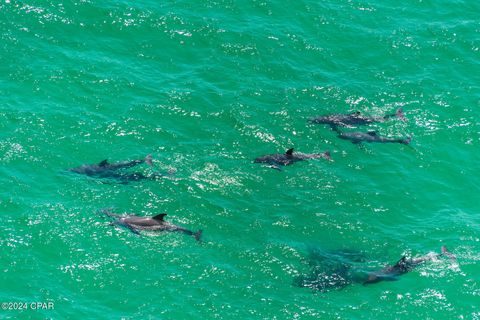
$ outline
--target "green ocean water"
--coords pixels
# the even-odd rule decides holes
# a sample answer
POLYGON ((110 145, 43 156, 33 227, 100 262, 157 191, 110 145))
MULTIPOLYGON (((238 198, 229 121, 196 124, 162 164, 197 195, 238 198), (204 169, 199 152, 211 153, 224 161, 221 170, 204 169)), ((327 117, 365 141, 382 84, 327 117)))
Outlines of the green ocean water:
POLYGON ((0 2, 0 196, 0 246, 0 302, 54 302, 51 310, 0 310, 1 319, 398 319, 480 319, 480 205, 479 201, 480 137, 480 1, 359 1, 355 0, 297 1, 27 1, 0 2), (365 286, 358 283, 325 292, 294 286, 295 279, 311 272, 308 256, 311 249, 328 251, 351 250, 366 256, 365 269, 374 270, 397 261, 403 254, 412 257, 439 251, 444 244, 457 256, 457 267, 445 259, 423 265, 395 281, 365 286), (359 111, 370 116, 382 116, 402 107, 408 122, 393 120, 355 129, 360 131, 373 130, 391 137, 412 137, 412 144, 367 144, 359 146, 338 138, 329 127, 306 122, 312 116, 359 111), (138 166, 128 172, 175 172, 171 177, 123 184, 73 174, 66 169, 107 159, 111 162, 140 159, 152 153, 154 167, 138 166), (126 229, 109 225, 110 220, 97 212, 102 208, 148 216, 167 211, 169 221, 192 230, 203 229, 202 243, 179 233, 135 235, 126 229), (300 162, 279 171, 252 162, 264 154, 281 153, 291 148, 308 153, 330 150, 333 161, 315 160, 300 162))

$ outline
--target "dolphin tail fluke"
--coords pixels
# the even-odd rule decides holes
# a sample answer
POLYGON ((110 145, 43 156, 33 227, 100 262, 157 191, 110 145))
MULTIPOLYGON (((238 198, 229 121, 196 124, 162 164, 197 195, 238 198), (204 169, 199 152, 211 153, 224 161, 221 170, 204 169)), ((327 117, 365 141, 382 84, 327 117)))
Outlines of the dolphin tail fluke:
POLYGON ((402 108, 398 108, 395 114, 396 117, 405 122, 408 120, 406 119, 402 108))
POLYGON ((203 231, 201 230, 199 230, 193 234, 194 238, 198 241, 202 240, 201 239, 201 236, 203 231))
POLYGON ((149 166, 153 166, 152 159, 152 158, 151 154, 150 154, 146 156, 144 160, 146 164, 147 163, 149 166))

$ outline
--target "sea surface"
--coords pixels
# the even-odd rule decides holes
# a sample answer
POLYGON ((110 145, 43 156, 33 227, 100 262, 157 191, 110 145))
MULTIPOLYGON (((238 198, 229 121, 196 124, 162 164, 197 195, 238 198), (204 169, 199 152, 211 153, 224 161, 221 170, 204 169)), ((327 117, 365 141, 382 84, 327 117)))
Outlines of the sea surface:
POLYGON ((0 289, 0 319, 480 319, 480 2, 476 0, 331 0, 313 1, 222 0, 188 1, 0 0, 0 289), (457 264, 444 257, 422 265, 397 280, 367 285, 357 282, 325 288, 298 286, 298 279, 312 276, 313 265, 329 262, 312 261, 312 252, 353 252, 361 256, 360 270, 377 270, 400 259, 439 251, 445 245, 457 258, 457 264), (307 123, 312 116, 357 112, 377 118, 394 113, 402 107, 407 121, 395 119, 342 131, 375 131, 388 137, 411 137, 411 144, 356 144, 340 139, 328 126, 307 123), (111 219, 99 212, 106 207, 116 212, 152 216, 166 211, 166 220, 194 231, 203 229, 202 242, 180 233, 135 233, 111 224, 111 219), (164 173, 164 178, 128 182, 90 177, 67 171, 81 165, 142 159, 151 153, 154 167, 141 164, 125 172, 149 175, 164 173), (320 159, 299 162, 280 171, 252 161, 265 154, 283 153, 290 148, 306 153, 331 152, 332 161, 320 159), (54 308, 37 308, 31 302, 52 303, 54 308))

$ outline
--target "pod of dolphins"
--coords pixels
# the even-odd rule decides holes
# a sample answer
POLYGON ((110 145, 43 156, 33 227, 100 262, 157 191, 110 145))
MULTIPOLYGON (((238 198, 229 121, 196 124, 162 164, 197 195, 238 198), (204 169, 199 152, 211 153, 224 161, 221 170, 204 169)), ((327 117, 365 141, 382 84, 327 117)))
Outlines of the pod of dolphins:
MULTIPOLYGON (((321 292, 325 292, 331 289, 340 289, 354 282, 365 285, 385 281, 397 280, 399 275, 405 274, 421 264, 445 256, 455 263, 456 257, 443 246, 440 253, 430 253, 418 258, 408 258, 404 256, 396 263, 374 272, 359 272, 360 268, 356 265, 360 262, 364 262, 364 256, 360 254, 342 251, 329 253, 314 251, 310 253, 311 274, 307 276, 299 276, 294 281, 294 285, 301 287, 308 287, 321 292)), ((363 126, 378 122, 384 122, 390 119, 395 118, 406 121, 403 111, 400 107, 395 113, 386 115, 382 117, 373 117, 365 116, 358 112, 347 114, 335 114, 316 117, 309 119, 308 123, 329 125, 337 134, 339 139, 348 140, 355 144, 366 143, 391 143, 410 144, 411 137, 391 138, 383 136, 374 131, 360 132, 361 131, 344 132, 339 128, 353 128, 357 126, 363 126)), ((127 169, 143 164, 153 166, 152 156, 148 155, 143 159, 113 163, 104 160, 96 164, 88 164, 69 169, 70 172, 85 175, 89 177, 125 184, 136 181, 147 180, 154 180, 166 176, 165 174, 155 173, 148 175, 139 172, 129 173, 127 169)), ((197 241, 201 241, 202 229, 195 232, 165 221, 166 213, 162 213, 149 217, 143 217, 132 213, 128 214, 117 214, 108 209, 102 209, 101 212, 111 219, 110 225, 123 227, 140 236, 140 231, 155 232, 177 232, 194 237, 197 241)), ((265 155, 254 159, 254 163, 261 163, 277 170, 300 161, 311 159, 320 159, 331 160, 330 152, 308 154, 296 152, 292 148, 283 153, 265 155)))
MULTIPOLYGON (((398 143, 408 145, 411 141, 411 137, 399 138, 392 138, 381 136, 376 131, 358 132, 360 131, 350 132, 342 132, 338 127, 346 127, 351 128, 357 126, 363 126, 379 122, 383 122, 393 118, 397 118, 403 121, 406 121, 403 111, 400 107, 394 114, 389 114, 382 117, 371 117, 362 115, 358 112, 347 114, 337 114, 322 116, 311 118, 308 122, 314 124, 322 124, 329 125, 337 134, 340 139, 349 140, 354 144, 359 144, 363 142, 370 143, 398 143)), ((268 164, 271 169, 281 170, 281 166, 286 166, 302 160, 322 158, 327 160, 331 160, 329 151, 319 154, 312 154, 294 153, 292 147, 283 154, 272 154, 259 157, 254 160, 255 163, 263 163, 268 164)))

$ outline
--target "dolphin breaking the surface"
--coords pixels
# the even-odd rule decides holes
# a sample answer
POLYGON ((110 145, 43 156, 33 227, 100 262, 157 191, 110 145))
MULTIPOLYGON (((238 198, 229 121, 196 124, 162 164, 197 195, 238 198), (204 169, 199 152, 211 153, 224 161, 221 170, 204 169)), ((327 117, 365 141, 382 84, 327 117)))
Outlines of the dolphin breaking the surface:
POLYGON ((330 154, 329 150, 323 153, 315 154, 307 154, 292 152, 295 150, 292 148, 287 150, 284 154, 272 154, 259 157, 254 160, 254 163, 265 163, 270 165, 270 167, 281 171, 281 166, 285 166, 290 165, 296 162, 305 160, 310 159, 325 158, 323 159, 331 160, 330 154))
POLYGON ((203 230, 199 230, 196 232, 194 232, 182 227, 175 225, 164 220, 166 213, 162 213, 151 217, 143 217, 133 214, 120 215, 112 213, 110 210, 102 210, 101 212, 115 219, 112 223, 113 224, 124 227, 136 234, 139 234, 139 231, 168 232, 180 232, 189 235, 193 236, 199 242, 203 230))
POLYGON ((318 124, 327 124, 333 127, 340 126, 355 126, 366 125, 377 122, 383 122, 391 118, 395 117, 401 119, 402 121, 406 121, 402 108, 400 108, 393 114, 388 114, 382 117, 371 117, 362 115, 359 111, 348 114, 336 114, 323 116, 312 118, 308 121, 311 123, 318 124))
POLYGON ((382 281, 393 281, 398 279, 398 276, 406 273, 412 271, 416 267, 428 261, 436 260, 439 257, 444 256, 449 257, 451 261, 456 262, 456 258, 445 246, 441 246, 441 253, 430 253, 421 257, 408 259, 404 256, 396 263, 392 266, 388 266, 378 271, 372 272, 368 274, 367 280, 363 283, 364 285, 369 284, 376 283, 382 281))
POLYGON ((109 163, 107 159, 104 160, 97 164, 89 164, 83 165, 79 167, 69 169, 70 171, 91 176, 99 175, 103 173, 111 172, 116 170, 129 168, 141 164, 146 163, 152 166, 152 159, 151 155, 146 155, 145 159, 139 160, 128 161, 113 163, 109 163))
POLYGON ((144 174, 136 172, 134 173, 123 172, 123 169, 126 169, 145 163, 152 167, 152 155, 148 155, 143 159, 130 161, 126 161, 113 163, 109 163, 108 160, 104 160, 97 164, 88 164, 73 168, 67 169, 71 172, 74 172, 79 174, 83 174, 91 177, 98 178, 107 178, 114 179, 122 183, 127 183, 133 181, 137 181, 147 179, 155 179, 164 175, 156 173, 152 175, 146 176, 144 174))

